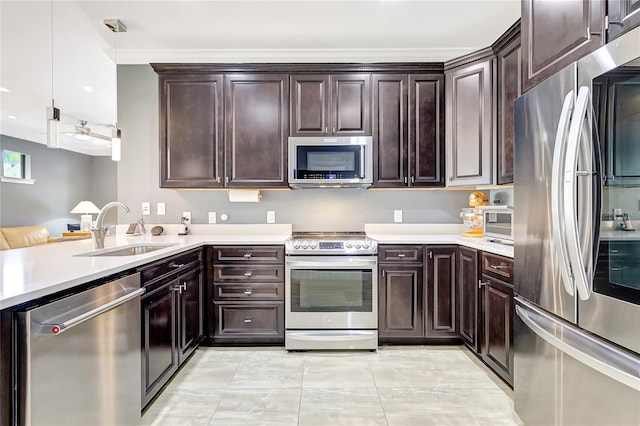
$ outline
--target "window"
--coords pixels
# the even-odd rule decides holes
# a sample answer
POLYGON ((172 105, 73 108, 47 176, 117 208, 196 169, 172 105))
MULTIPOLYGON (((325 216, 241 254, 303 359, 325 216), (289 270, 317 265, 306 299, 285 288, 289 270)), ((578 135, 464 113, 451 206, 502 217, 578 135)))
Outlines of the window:
POLYGON ((31 184, 35 182, 31 178, 31 166, 30 155, 8 150, 2 150, 2 158, 3 166, 1 180, 2 182, 23 183, 31 184))

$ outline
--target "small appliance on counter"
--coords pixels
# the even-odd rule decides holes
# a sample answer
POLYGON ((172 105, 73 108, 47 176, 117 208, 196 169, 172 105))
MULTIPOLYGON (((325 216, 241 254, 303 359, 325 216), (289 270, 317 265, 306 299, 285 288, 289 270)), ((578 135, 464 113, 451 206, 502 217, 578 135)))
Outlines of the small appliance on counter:
POLYGON ((489 202, 489 198, 487 194, 482 192, 474 191, 469 196, 469 208, 462 208, 462 212, 460 214, 460 218, 462 219, 465 226, 465 231, 460 235, 470 237, 483 237, 483 215, 481 207, 483 206, 487 206, 489 202))
POLYGON ((488 241, 514 245, 513 232, 513 208, 505 205, 493 205, 483 208, 483 231, 484 239, 488 241))

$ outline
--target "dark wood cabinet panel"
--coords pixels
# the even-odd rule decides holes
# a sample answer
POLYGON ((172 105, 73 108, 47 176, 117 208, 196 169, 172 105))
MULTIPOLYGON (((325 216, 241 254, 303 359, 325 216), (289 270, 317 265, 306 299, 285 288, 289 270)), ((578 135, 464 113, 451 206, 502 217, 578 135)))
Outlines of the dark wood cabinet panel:
POLYGON ((177 370, 179 365, 179 356, 177 348, 178 334, 176 326, 177 322, 178 308, 175 295, 175 281, 170 281, 158 290, 142 299, 142 354, 143 360, 142 364, 143 370, 142 402, 145 407, 177 370))
POLYGON ((179 347, 180 365, 189 357, 197 347, 203 336, 203 281, 200 267, 198 267, 179 277, 178 284, 180 287, 179 295, 180 307, 180 343, 179 347))
POLYGON ((215 302, 214 306, 216 327, 214 337, 218 341, 253 343, 284 343, 284 302, 265 302, 257 304, 226 302, 221 303, 215 302))
POLYGON ((457 186, 493 184, 493 148, 495 135, 494 126, 494 101, 495 96, 494 77, 492 73, 495 59, 491 58, 462 66, 446 72, 446 148, 447 186, 457 186))
POLYGON ((477 250, 460 246, 458 253, 458 290, 459 310, 458 315, 460 336, 464 343, 475 352, 479 353, 479 335, 478 331, 479 319, 478 291, 479 269, 479 255, 477 250))
POLYGON ((291 86, 291 123, 290 132, 291 136, 325 136, 329 135, 344 136, 366 136, 371 135, 371 91, 370 74, 346 73, 342 74, 294 74, 290 76, 291 86))
POLYGON ((522 93, 522 83, 521 79, 522 71, 521 49, 520 38, 518 37, 497 54, 498 90, 498 104, 499 108, 497 117, 498 125, 497 166, 497 184, 513 183, 514 173, 514 102, 522 93))
POLYGON ((284 259, 284 247, 280 245, 275 246, 218 246, 213 248, 213 262, 223 262, 227 263, 231 262, 252 263, 281 263, 284 259))
POLYGON ((159 76, 160 94, 160 187, 172 188, 221 187, 223 172, 223 140, 222 128, 223 118, 222 75, 163 75, 159 76))
POLYGON ((509 384, 513 384, 513 286, 487 275, 482 274, 482 296, 483 338, 481 346, 482 359, 499 375, 509 384))
POLYGON ((424 272, 423 265, 381 264, 379 276, 379 340, 382 344, 386 342, 395 343, 399 341, 410 343, 412 339, 420 339, 424 336, 423 292, 424 282, 423 274, 424 272))
POLYGON ((380 245, 378 248, 378 258, 380 263, 397 262, 416 262, 421 264, 423 260, 423 254, 424 250, 423 246, 401 245, 380 245))
POLYGON ((374 154, 374 187, 402 187, 408 185, 408 125, 407 118, 408 74, 374 74, 373 79, 373 132, 374 154))
POLYGON ((563 1, 529 0, 522 0, 522 35, 523 83, 525 91, 575 61, 603 45, 604 41, 606 2, 601 0, 563 1))
POLYGON ((288 134, 289 99, 288 94, 288 74, 232 74, 225 76, 225 183, 226 187, 280 187, 287 186, 287 169, 286 153, 288 134))
POLYGON ((498 255, 486 252, 482 252, 482 273, 485 274, 490 275, 496 278, 512 284, 514 277, 514 264, 513 259, 508 258, 498 255))
POLYGON ((281 282, 284 278, 284 266, 281 264, 268 265, 264 264, 227 265, 221 265, 215 264, 213 270, 213 278, 215 282, 281 282))
POLYGON ((457 246, 426 246, 427 260, 426 299, 426 338, 433 338, 447 337, 452 338, 458 337, 458 329, 456 287, 456 260, 457 246))
POLYGON ((609 26, 607 30, 607 39, 610 41, 618 37, 624 33, 640 25, 640 13, 637 13, 640 8, 640 0, 607 0, 607 4, 609 20, 609 26))
POLYGON ((284 301, 284 285, 281 281, 280 283, 251 283, 245 284, 223 283, 214 283, 214 300, 220 301, 231 300, 269 300, 284 301))
POLYGON ((409 123, 408 131, 409 149, 409 186, 425 187, 444 186, 444 76, 431 74, 411 74, 409 78, 409 105, 408 109, 409 123))

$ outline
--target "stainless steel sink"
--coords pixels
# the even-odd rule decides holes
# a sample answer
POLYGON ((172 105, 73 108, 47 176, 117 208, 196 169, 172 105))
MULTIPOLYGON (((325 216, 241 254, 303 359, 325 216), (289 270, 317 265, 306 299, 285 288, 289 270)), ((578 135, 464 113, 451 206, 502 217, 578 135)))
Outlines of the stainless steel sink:
POLYGON ((144 254, 170 247, 176 244, 158 243, 140 243, 138 244, 133 244, 105 249, 101 249, 75 255, 79 257, 91 257, 114 256, 131 256, 144 254))

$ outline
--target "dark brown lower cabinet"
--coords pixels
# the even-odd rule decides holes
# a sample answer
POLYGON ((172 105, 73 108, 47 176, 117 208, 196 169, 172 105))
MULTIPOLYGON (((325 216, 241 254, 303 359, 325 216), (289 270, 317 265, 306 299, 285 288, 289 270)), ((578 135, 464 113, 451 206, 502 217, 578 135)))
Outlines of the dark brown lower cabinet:
POLYGON ((423 293, 423 266, 419 264, 415 265, 381 264, 379 270, 379 342, 384 343, 399 343, 424 336, 423 293))
POLYGON ((485 363, 490 367, 509 384, 513 385, 513 286, 501 280, 483 274, 481 286, 483 334, 481 345, 481 356, 485 363))
POLYGON ((179 294, 180 309, 179 311, 180 317, 179 322, 180 326, 180 344, 179 346, 180 364, 190 356, 192 352, 196 349, 203 335, 203 282, 201 268, 195 268, 186 274, 180 276, 179 283, 183 288, 179 294))
POLYGON ((425 334, 427 338, 458 338, 458 325, 456 303, 456 260, 457 246, 426 246, 427 259, 426 300, 426 325, 425 334))
POLYGON ((458 295, 459 309, 458 313, 460 337, 467 346, 475 352, 479 352, 478 325, 478 283, 479 273, 478 264, 479 254, 477 250, 465 247, 459 247, 458 264, 458 295))
POLYGON ((215 327, 214 338, 217 343, 260 344, 282 344, 284 340, 284 302, 263 302, 259 303, 249 302, 215 302, 214 307, 214 315, 215 327))

